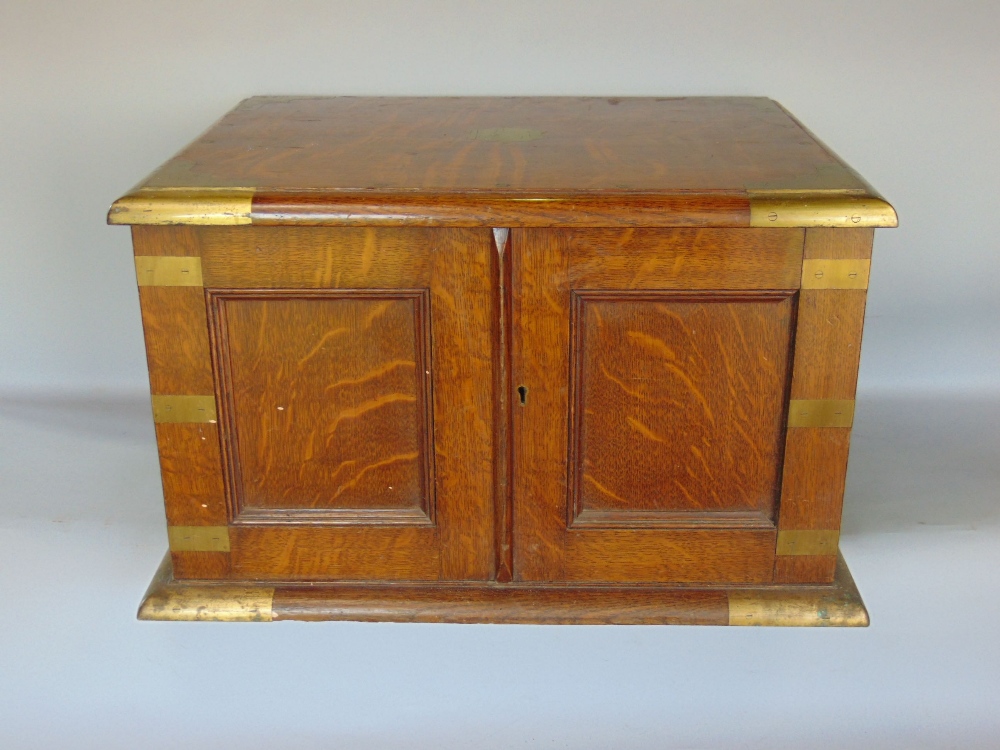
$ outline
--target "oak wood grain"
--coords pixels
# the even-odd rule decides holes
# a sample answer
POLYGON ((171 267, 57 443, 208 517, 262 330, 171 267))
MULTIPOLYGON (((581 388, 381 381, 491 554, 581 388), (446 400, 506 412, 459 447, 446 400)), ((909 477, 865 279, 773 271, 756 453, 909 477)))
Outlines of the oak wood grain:
POLYGON ((560 243, 572 257, 569 282, 574 289, 766 289, 797 289, 800 283, 803 240, 803 229, 762 229, 725 230, 705 229, 560 230, 560 243))
POLYGON ((152 394, 175 395, 205 395, 213 393, 213 383, 204 292, 201 287, 175 287, 143 286, 138 288, 146 348, 150 387, 152 394))
POLYGON ((782 482, 779 525, 780 529, 806 529, 829 530, 839 529, 845 485, 851 432, 851 428, 789 428, 785 446, 784 470, 782 482))
POLYGON ((786 583, 791 584, 825 584, 831 582, 835 576, 837 565, 837 555, 811 555, 809 556, 775 556, 774 582, 778 584, 786 583))
POLYGON ((133 226, 131 230, 134 255, 139 256, 198 256, 200 252, 200 240, 201 230, 195 227, 187 226, 133 226))
MULTIPOLYGON (((791 398, 851 400, 855 398, 867 291, 862 289, 803 289, 799 295, 791 398)), ((792 427, 787 430, 778 526, 782 531, 801 530, 836 531, 840 528, 849 452, 851 428, 845 427, 792 427)), ((804 256, 809 259, 863 259, 871 257, 873 229, 810 229, 805 231, 804 256)), ((775 563, 775 581, 781 583, 830 583, 836 569, 834 556, 777 556, 775 563)))
POLYGON ((230 539, 233 577, 260 580, 436 580, 440 578, 440 544, 437 530, 429 527, 350 527, 236 525, 230 529, 230 539))
POLYGON ((421 587, 405 586, 353 587, 276 588, 272 606, 273 620, 329 620, 472 623, 601 624, 683 624, 728 625, 728 601, 725 591, 688 591, 657 588, 608 589, 556 587, 530 589, 522 587, 421 587))
POLYGON ((254 187, 263 191, 297 189, 330 192, 396 192, 560 191, 653 192, 716 191, 777 188, 867 190, 866 185, 778 105, 766 98, 713 97, 605 98, 559 97, 255 97, 243 102, 142 184, 153 187, 254 187))
POLYGON ((205 287, 217 288, 415 288, 428 286, 436 243, 443 234, 439 231, 423 229, 335 228, 204 227, 199 233, 205 287))
MULTIPOLYGON (((514 409, 515 580, 525 581, 765 581, 772 577, 775 531, 769 517, 775 500, 783 430, 782 409, 788 376, 787 360, 792 320, 791 292, 717 297, 692 293, 672 299, 666 292, 630 292, 646 266, 656 266, 656 236, 663 235, 666 256, 678 243, 676 231, 630 232, 514 229, 513 381, 527 387, 527 403, 514 409), (577 510, 599 513, 598 523, 573 524, 573 481, 580 496, 577 510), (609 247, 621 261, 602 274, 594 255, 609 256, 609 247), (700 511, 682 522, 655 511, 700 511), (582 441, 569 440, 567 418, 578 434, 582 441), (718 474, 711 482, 692 470, 718 474), (651 434, 661 437, 652 448, 645 445, 651 434), (651 414, 654 399, 663 413, 651 414), (577 300, 574 330, 573 299, 577 300)), ((768 235, 777 245, 786 284, 797 284, 802 234, 768 235)), ((704 268, 696 263, 670 271, 672 286, 696 285, 704 268)), ((724 259, 725 254, 705 239, 702 255, 724 259)), ((722 238, 725 249, 746 247, 736 238, 722 238)), ((741 282, 754 289, 755 277, 748 273, 741 282)))
POLYGON ((872 248, 874 233, 874 229, 868 228, 849 229, 829 228, 810 228, 806 230, 804 253, 804 257, 810 259, 868 259, 872 257, 872 248))
POLYGON ((573 426, 571 441, 575 516, 599 510, 606 525, 614 516, 627 525, 634 510, 639 512, 645 526, 660 512, 673 521, 685 511, 755 511, 769 519, 776 503, 784 431, 783 406, 788 377, 790 333, 794 310, 790 293, 752 295, 591 291, 574 293, 571 399, 573 426))
POLYGON ((198 234, 205 280, 215 313, 212 338, 222 419, 232 530, 233 575, 275 579, 400 579, 484 580, 494 573, 495 350, 491 335, 497 311, 491 272, 492 238, 489 230, 216 228, 207 227, 198 234))
POLYGON ((440 538, 440 577, 445 580, 484 580, 495 575, 494 491, 496 451, 495 342, 490 335, 499 314, 496 285, 492 276, 493 239, 491 229, 439 229, 432 258, 431 313, 434 328, 432 343, 435 450, 440 538))
POLYGON ((229 523, 224 487, 217 425, 209 423, 160 423, 155 426, 167 520, 171 526, 220 526, 229 523))
POLYGON ((212 294, 220 348, 227 425, 232 445, 232 479, 239 516, 258 509, 358 510, 350 518, 360 523, 370 510, 419 509, 429 523, 433 518, 432 425, 428 389, 430 383, 428 294, 420 290, 339 290, 300 292, 276 291, 212 294))
POLYGON ((856 391, 866 299, 866 290, 802 290, 799 296, 791 399, 854 399, 856 391))
POLYGON ((659 195, 648 193, 630 193, 626 195, 574 193, 563 195, 547 193, 421 193, 414 194, 302 192, 256 193, 252 202, 251 221, 256 226, 437 226, 460 227, 493 226, 549 227, 553 226, 604 227, 614 226, 637 227, 747 227, 750 222, 750 201, 743 193, 712 192, 659 195))
POLYGON ((171 555, 173 566, 174 578, 181 580, 224 580, 230 578, 232 572, 231 567, 230 553, 222 552, 212 552, 172 551, 171 555))
POLYGON ((561 579, 567 581, 713 583, 759 583, 772 581, 776 532, 772 530, 722 529, 584 529, 573 529, 565 535, 565 556, 561 579))

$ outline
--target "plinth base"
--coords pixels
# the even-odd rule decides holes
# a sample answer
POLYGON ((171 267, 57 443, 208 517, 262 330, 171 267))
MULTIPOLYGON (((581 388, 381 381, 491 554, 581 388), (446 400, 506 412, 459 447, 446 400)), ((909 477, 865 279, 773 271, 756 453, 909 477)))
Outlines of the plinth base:
POLYGON ((869 624, 868 614, 843 557, 839 557, 835 582, 824 586, 802 585, 705 587, 629 586, 578 586, 519 584, 363 584, 216 582, 174 580, 169 552, 156 574, 137 613, 142 620, 235 621, 320 620, 477 623, 594 624, 652 624, 863 627, 869 624))

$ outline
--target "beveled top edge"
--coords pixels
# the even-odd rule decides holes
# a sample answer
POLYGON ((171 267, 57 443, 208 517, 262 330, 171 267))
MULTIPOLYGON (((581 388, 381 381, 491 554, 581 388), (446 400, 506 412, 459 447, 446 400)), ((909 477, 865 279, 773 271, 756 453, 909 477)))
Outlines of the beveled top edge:
POLYGON ((880 196, 852 191, 749 191, 677 192, 673 193, 568 191, 558 193, 516 192, 464 192, 458 193, 327 191, 256 191, 252 188, 140 188, 117 200, 109 210, 107 221, 113 225, 198 225, 425 226, 464 226, 468 227, 573 225, 578 227, 637 226, 662 227, 897 227, 897 216, 892 206, 880 196))

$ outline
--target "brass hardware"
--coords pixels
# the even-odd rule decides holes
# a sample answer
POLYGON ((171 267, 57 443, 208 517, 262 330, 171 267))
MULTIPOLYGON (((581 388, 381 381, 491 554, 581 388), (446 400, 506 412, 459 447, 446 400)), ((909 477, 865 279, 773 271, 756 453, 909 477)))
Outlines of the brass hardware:
POLYGON ((832 586, 797 586, 777 587, 773 590, 763 590, 729 591, 728 596, 729 612, 728 625, 741 626, 820 626, 865 627, 869 624, 868 613, 842 556, 838 556, 836 575, 832 586))
POLYGON ((271 622, 272 618, 274 587, 241 586, 226 584, 183 583, 172 579, 172 566, 169 552, 153 579, 138 611, 138 618, 142 620, 255 622, 271 622))
POLYGON ((230 540, 227 526, 168 526, 169 549, 174 552, 230 552, 230 540))
POLYGON ((196 256, 135 256, 135 263, 138 286, 203 286, 201 258, 196 256))
POLYGON ((490 128, 478 129, 470 131, 469 136, 472 140, 509 142, 520 142, 536 140, 544 137, 544 131, 529 128, 507 127, 500 127, 498 128, 490 128))
POLYGON ((868 289, 870 265, 870 259, 803 259, 801 289, 868 289))
POLYGON ((839 539, 839 530, 783 530, 778 532, 777 539, 776 554, 783 556, 818 555, 837 555, 839 539))
POLYGON ((251 223, 253 188, 141 188, 115 201, 108 214, 108 224, 147 225, 243 225, 251 223))
POLYGON ((844 400, 822 399, 817 400, 793 399, 789 402, 788 427, 851 427, 853 423, 853 417, 855 404, 855 400, 844 400))
POLYGON ((841 190, 809 191, 748 190, 750 206, 750 227, 895 227, 899 224, 896 214, 890 203, 878 197, 858 195, 851 191, 841 190))
POLYGON ((217 421, 216 405, 214 396, 188 395, 152 395, 153 418, 155 423, 213 423, 217 421))

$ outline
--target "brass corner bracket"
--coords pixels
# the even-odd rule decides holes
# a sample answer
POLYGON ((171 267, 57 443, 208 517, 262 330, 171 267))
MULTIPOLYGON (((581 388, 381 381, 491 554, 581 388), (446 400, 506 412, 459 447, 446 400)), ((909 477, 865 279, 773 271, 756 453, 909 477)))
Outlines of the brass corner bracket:
POLYGON ((839 530, 810 530, 779 530, 777 537, 776 554, 780 556, 791 556, 834 555, 838 553, 839 537, 839 530))
POLYGON ((199 256, 134 256, 138 286, 168 286, 199 287, 203 286, 203 278, 201 260, 199 256))
POLYGON ((230 542, 228 526, 168 526, 169 547, 172 552, 230 552, 230 542))
POLYGON ((215 397, 211 395, 152 395, 151 399, 154 423, 217 423, 217 414, 215 397))
POLYGON ((855 407, 855 401, 851 399, 793 399, 789 401, 788 420, 787 424, 789 428, 802 427, 852 427, 855 407))

